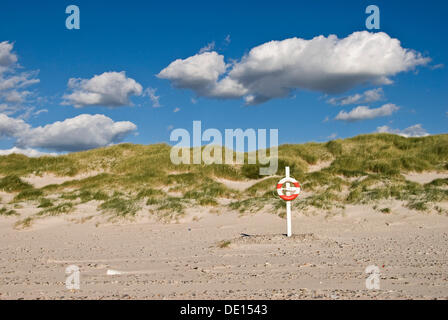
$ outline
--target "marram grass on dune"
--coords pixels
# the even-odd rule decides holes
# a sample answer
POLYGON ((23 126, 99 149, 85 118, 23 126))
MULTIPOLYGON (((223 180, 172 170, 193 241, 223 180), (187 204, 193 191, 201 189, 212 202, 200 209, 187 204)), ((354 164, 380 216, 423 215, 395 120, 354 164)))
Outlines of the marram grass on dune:
POLYGON ((279 176, 284 176, 284 166, 291 167, 291 175, 300 181, 305 193, 297 203, 297 209, 304 210, 311 208, 326 211, 352 204, 370 204, 374 207, 380 201, 390 199, 402 200, 406 206, 414 210, 448 213, 437 204, 448 200, 448 182, 445 178, 422 184, 406 180, 403 174, 411 172, 435 171, 448 173, 448 134, 418 138, 409 138, 388 134, 372 134, 322 143, 291 144, 279 146, 278 173, 271 177, 263 177, 259 175, 260 164, 231 165, 227 164, 175 165, 170 162, 170 146, 164 144, 148 145, 119 144, 114 146, 53 157, 30 158, 16 154, 0 157, 0 190, 13 195, 13 200, 3 204, 6 213, 25 202, 41 209, 35 216, 26 218, 24 222, 29 225, 32 220, 50 215, 71 214, 80 204, 95 200, 98 204, 98 214, 105 214, 114 217, 134 217, 137 213, 154 215, 166 220, 177 219, 185 213, 186 208, 203 207, 223 207, 244 213, 257 212, 266 208, 275 213, 282 214, 284 203, 271 194, 279 176), (27 182, 25 178, 31 175, 48 175, 73 177, 62 184, 53 184, 38 188, 27 182), (231 189, 222 180, 239 182, 253 181, 249 188, 241 190, 231 189), (319 163, 329 164, 317 170, 308 170, 319 163))

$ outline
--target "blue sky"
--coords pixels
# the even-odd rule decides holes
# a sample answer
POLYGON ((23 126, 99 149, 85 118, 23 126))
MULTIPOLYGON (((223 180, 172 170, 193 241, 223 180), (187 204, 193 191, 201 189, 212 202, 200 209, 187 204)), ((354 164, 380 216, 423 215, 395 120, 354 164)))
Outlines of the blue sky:
MULTIPOLYGON (((168 142, 171 130, 175 128, 192 129, 192 120, 201 120, 204 128, 255 128, 279 128, 279 143, 300 143, 310 141, 324 141, 380 131, 411 135, 447 133, 448 114, 446 16, 448 4, 443 1, 408 2, 396 1, 320 1, 163 1, 5 1, 0 6, 0 41, 3 45, 3 54, 16 57, 16 61, 4 59, 3 74, 0 68, 0 86, 20 77, 23 81, 0 92, 0 149, 6 150, 15 147, 52 152, 75 151, 124 141, 145 144, 168 142), (286 59, 295 55, 294 44, 265 50, 275 58, 261 61, 250 55, 251 49, 264 45, 273 40, 281 41, 295 37, 302 39, 309 49, 307 55, 286 59), (374 41, 373 33, 382 32, 384 48, 363 49, 362 55, 353 58, 352 53, 360 49, 355 40, 351 46, 342 46, 342 41, 364 30, 373 34, 363 34, 362 41, 374 41), (198 69, 190 74, 187 59, 199 55, 212 59, 213 65, 197 80, 198 69), (80 30, 68 30, 65 26, 65 8, 72 3, 80 8, 80 30), (367 30, 365 8, 373 3, 380 8, 380 30, 367 30), (327 47, 309 41, 315 37, 336 35, 344 53, 326 52, 327 47), (219 94, 223 78, 242 85, 241 93, 219 94), (222 58, 226 66, 213 81, 204 80, 222 58), (100 93, 95 85, 104 80, 107 88, 115 80, 115 92, 100 93), (395 38, 401 42, 392 52, 396 57, 384 54, 395 38), (247 106, 250 96, 267 98, 262 103, 247 106), (326 76, 342 65, 346 67, 328 83, 326 76), (403 52, 413 53, 413 63, 402 57, 403 52), (364 77, 367 70, 380 73, 364 77), (360 75, 343 73, 357 69, 360 75), (183 59, 179 65, 171 65, 176 59, 183 59), (103 75, 96 83, 88 81, 103 75), (171 66, 164 76, 160 72, 171 66), (89 117, 85 115, 104 115, 104 117, 89 117), (13 91, 20 97, 13 100, 13 91), (266 93, 277 88, 280 92, 266 93), (270 75, 265 69, 274 70, 270 75)), ((205 65, 203 60, 198 60, 200 67, 205 65)))

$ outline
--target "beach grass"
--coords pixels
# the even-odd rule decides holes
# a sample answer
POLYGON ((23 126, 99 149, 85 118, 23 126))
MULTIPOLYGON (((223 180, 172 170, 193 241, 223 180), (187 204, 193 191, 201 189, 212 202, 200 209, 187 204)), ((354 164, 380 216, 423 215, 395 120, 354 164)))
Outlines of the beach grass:
MULTIPOLYGON (((34 158, 14 154, 0 157, 0 191, 14 193, 14 203, 33 202, 42 210, 40 215, 54 215, 73 211, 78 204, 93 201, 99 201, 99 209, 103 212, 122 217, 133 216, 146 205, 169 216, 182 215, 188 206, 217 207, 224 199, 227 207, 242 213, 258 212, 267 206, 281 213, 283 202, 275 195, 275 185, 284 173, 284 167, 289 166, 293 177, 300 181, 304 194, 297 203, 300 209, 313 208, 324 210, 343 207, 348 204, 375 204, 383 200, 394 199, 404 201, 405 205, 414 210, 427 211, 437 207, 436 203, 448 200, 448 179, 437 179, 425 184, 407 181, 403 174, 413 172, 448 172, 448 135, 437 135, 418 138, 407 138, 390 134, 369 134, 346 139, 338 139, 323 143, 287 144, 278 147, 278 172, 270 177, 260 176, 259 171, 261 164, 188 164, 174 165, 170 159, 171 147, 165 144, 148 145, 120 144, 109 147, 57 156, 34 158), (73 177, 72 180, 39 188, 34 187, 23 179, 27 176, 46 174, 73 177), (244 190, 235 190, 222 183, 220 179, 235 181, 254 181, 253 185, 244 190), (310 166, 326 163, 320 170, 309 172, 310 166), (87 177, 79 174, 94 172, 87 177)), ((194 152, 201 151, 197 147, 194 152)))

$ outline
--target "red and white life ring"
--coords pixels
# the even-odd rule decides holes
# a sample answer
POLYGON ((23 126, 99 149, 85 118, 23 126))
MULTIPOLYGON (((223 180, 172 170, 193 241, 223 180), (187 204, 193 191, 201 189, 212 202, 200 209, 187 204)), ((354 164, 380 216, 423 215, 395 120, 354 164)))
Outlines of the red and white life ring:
POLYGON ((291 201, 295 199, 299 195, 301 191, 301 187, 299 183, 293 178, 289 177, 286 177, 279 181, 277 185, 277 192, 280 197, 281 198, 286 201, 291 201), (293 193, 289 195, 285 195, 283 192, 283 185, 286 183, 290 183, 294 186, 290 187, 287 191, 289 191, 293 193))

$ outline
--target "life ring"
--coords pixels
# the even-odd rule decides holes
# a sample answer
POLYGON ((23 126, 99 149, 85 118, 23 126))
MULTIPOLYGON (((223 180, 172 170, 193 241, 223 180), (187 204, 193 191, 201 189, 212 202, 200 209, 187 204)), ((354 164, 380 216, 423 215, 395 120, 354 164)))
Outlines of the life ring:
POLYGON ((301 187, 298 181, 297 182, 294 178, 288 177, 286 177, 279 181, 277 185, 277 192, 280 197, 281 198, 285 201, 291 201, 297 198, 301 191, 301 187), (286 183, 290 183, 294 186, 289 188, 287 191, 292 191, 292 195, 285 195, 283 192, 283 185, 286 183))

